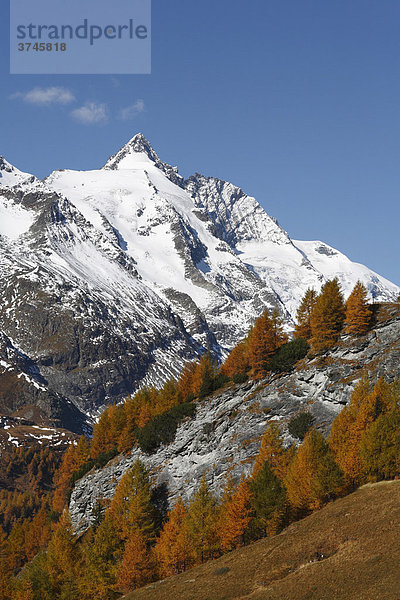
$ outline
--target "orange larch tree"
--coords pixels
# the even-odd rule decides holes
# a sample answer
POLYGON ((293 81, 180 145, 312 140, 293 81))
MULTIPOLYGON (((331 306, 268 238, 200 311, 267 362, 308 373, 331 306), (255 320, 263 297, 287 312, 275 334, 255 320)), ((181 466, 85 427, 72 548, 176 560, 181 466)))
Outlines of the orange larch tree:
POLYGON ((297 323, 294 332, 294 337, 309 340, 312 334, 311 329, 311 314, 317 300, 317 294, 315 290, 311 288, 308 288, 303 298, 297 311, 297 323))
POLYGON ((189 568, 194 561, 194 551, 189 534, 187 510, 180 496, 173 509, 171 510, 155 546, 155 551, 162 576, 168 576, 180 573, 189 568))
POLYGON ((248 350, 249 348, 249 361, 252 371, 253 378, 259 379, 265 376, 267 372, 268 359, 273 355, 276 350, 287 341, 287 336, 284 332, 281 318, 278 311, 274 310, 271 317, 268 310, 266 310, 256 321, 249 335, 248 350))
POLYGON ((368 302, 368 293, 366 288, 359 280, 355 286, 346 303, 346 314, 345 318, 346 324, 346 333, 354 335, 362 335, 366 333, 370 327, 372 312, 368 302))
POLYGON ((225 552, 239 547, 244 544, 244 535, 250 521, 251 515, 251 511, 250 500, 251 496, 249 484, 247 480, 243 478, 235 488, 229 478, 225 489, 219 513, 218 526, 220 545, 221 550, 225 552))
POLYGON ((392 408, 394 401, 391 386, 379 378, 372 390, 368 379, 363 378, 354 389, 349 403, 339 414, 334 421, 329 438, 329 444, 334 454, 336 461, 342 470, 347 480, 353 487, 362 482, 364 475, 364 467, 360 452, 360 446, 363 435, 380 414, 385 414, 392 408))
POLYGON ((117 587, 121 589, 125 594, 152 581, 155 571, 153 561, 144 539, 143 535, 139 529, 134 528, 128 538, 125 546, 122 563, 119 572, 117 583, 117 587))
POLYGON ((193 389, 194 385, 194 376, 197 366, 197 362, 193 361, 185 364, 177 383, 177 392, 180 396, 183 402, 194 397, 193 389))
POLYGON ((338 280, 336 278, 326 282, 322 288, 321 293, 318 297, 312 311, 310 320, 312 334, 311 341, 312 349, 316 352, 324 351, 334 346, 338 339, 343 326, 345 315, 345 309, 343 297, 338 280))
POLYGON ((245 374, 249 368, 248 345, 248 340, 246 339, 235 346, 230 353, 221 368, 221 371, 226 375, 231 378, 238 374, 245 374))
POLYGON ((319 509, 339 492, 343 484, 342 474, 325 439, 319 431, 313 429, 308 432, 295 457, 289 466, 285 481, 288 499, 292 508, 299 512, 319 509))

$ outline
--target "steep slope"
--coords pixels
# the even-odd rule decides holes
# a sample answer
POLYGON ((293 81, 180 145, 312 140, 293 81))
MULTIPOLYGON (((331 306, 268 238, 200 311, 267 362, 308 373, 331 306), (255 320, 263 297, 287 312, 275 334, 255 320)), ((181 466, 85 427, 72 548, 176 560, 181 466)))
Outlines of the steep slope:
POLYGON ((106 234, 102 219, 106 219, 120 236, 121 246, 136 261, 139 275, 181 315, 190 332, 203 344, 205 339, 193 327, 193 321, 203 320, 222 348, 230 348, 234 340, 244 334, 254 319, 266 307, 276 306, 293 321, 300 298, 309 286, 318 290, 327 278, 337 275, 347 296, 358 279, 363 281, 376 302, 395 300, 399 288, 362 265, 355 265, 343 254, 321 242, 293 242, 277 221, 269 216, 255 199, 230 183, 197 174, 185 181, 175 168, 162 162, 143 135, 138 134, 107 162, 102 170, 89 172, 60 171, 52 174, 46 181, 47 185, 70 198, 91 223, 106 234))
POLYGON ((140 458, 152 473, 157 484, 166 483, 171 501, 180 495, 187 501, 197 488, 204 472, 212 490, 219 495, 228 470, 237 481, 242 474, 249 475, 259 447, 261 437, 269 420, 279 421, 288 440, 294 441, 287 432, 287 421, 300 411, 305 409, 311 412, 317 425, 322 431, 327 432, 336 416, 348 401, 355 384, 365 372, 373 381, 382 376, 389 381, 400 378, 400 305, 384 305, 376 308, 376 323, 374 329, 361 338, 343 336, 338 347, 324 357, 299 362, 294 372, 272 375, 265 380, 229 387, 198 403, 195 417, 182 423, 178 429, 173 443, 162 447, 154 454, 147 456, 135 447, 130 455, 116 457, 102 470, 91 472, 77 482, 73 491, 69 508, 76 531, 83 531, 90 524, 97 499, 112 498, 117 483, 129 467, 140 458))
MULTIPOLYGON (((146 378, 150 381, 158 379, 157 369, 162 369, 164 378, 176 372, 184 360, 193 358, 201 348, 185 330, 181 320, 171 312, 171 308, 138 277, 134 261, 121 250, 117 236, 111 241, 95 229, 72 204, 39 182, 31 181, 13 188, 3 188, 0 193, 0 204, 15 225, 1 229, 0 246, 0 329, 20 354, 29 357, 32 372, 42 387, 49 390, 49 403, 54 404, 50 397, 64 397, 64 404, 72 403, 87 414, 109 401, 122 398, 131 392, 136 383, 146 378)), ((38 404, 38 400, 28 392, 24 398, 14 394, 12 401, 2 403, 7 415, 24 404, 38 404)), ((61 423, 69 428, 74 425, 67 419, 61 423)), ((14 360, 13 366, 18 376, 18 366, 14 360)), ((48 406, 48 417, 52 416, 52 408, 48 406)))
POLYGON ((349 496, 339 499, 301 521, 293 524, 280 534, 232 552, 220 558, 181 574, 147 586, 126 596, 126 600, 169 600, 173 598, 186 600, 279 600, 397 600, 400 586, 400 548, 398 543, 400 511, 400 482, 394 481, 364 486, 349 496))
MULTIPOLYGON (((278 307, 290 327, 300 298, 308 286, 319 288, 326 278, 337 274, 347 294, 360 277, 377 300, 394 300, 400 289, 361 265, 356 265, 335 250, 319 242, 294 242, 273 218, 269 217, 255 200, 230 183, 197 175, 185 181, 175 168, 162 162, 146 139, 139 133, 100 169, 93 171, 55 171, 43 182, 14 168, 4 159, 0 159, 0 329, 18 351, 28 357, 43 386, 50 395, 58 394, 67 407, 70 401, 83 413, 91 415, 107 402, 120 400, 144 382, 157 384, 179 371, 185 362, 208 350, 220 359, 242 337, 265 307, 278 307)), ((3 403, 7 413, 25 404, 38 404, 29 389, 24 399, 22 393, 16 406, 3 403)), ((49 401, 47 415, 54 417, 49 401)))
POLYGON ((69 198, 91 224, 105 236, 118 236, 121 248, 133 259, 140 277, 181 316, 189 332, 199 343, 213 347, 218 354, 231 347, 240 336, 244 336, 253 320, 267 306, 282 305, 268 284, 262 281, 237 257, 228 244, 214 235, 213 224, 206 214, 199 212, 188 194, 178 183, 183 183, 174 169, 162 163, 143 136, 136 136, 126 147, 108 161, 102 170, 87 172, 62 171, 54 173, 46 179, 46 184, 69 198))
POLYGON ((246 266, 262 280, 268 284, 285 307, 291 318, 295 319, 298 302, 308 287, 312 287, 318 291, 326 279, 338 277, 345 295, 349 295, 358 278, 366 285, 371 297, 378 302, 394 300, 397 296, 397 286, 363 266, 352 262, 342 253, 319 241, 307 242, 293 241, 279 225, 277 221, 269 216, 255 199, 246 195, 243 191, 230 183, 196 174, 184 183, 185 188, 190 194, 197 207, 212 220, 217 235, 225 241, 246 266))

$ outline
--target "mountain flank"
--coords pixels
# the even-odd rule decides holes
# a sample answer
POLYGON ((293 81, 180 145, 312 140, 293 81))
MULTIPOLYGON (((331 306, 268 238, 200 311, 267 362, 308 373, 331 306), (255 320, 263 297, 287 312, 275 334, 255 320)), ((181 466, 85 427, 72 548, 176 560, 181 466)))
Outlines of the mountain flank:
POLYGON ((318 429, 327 435, 336 416, 348 402, 355 385, 366 374, 373 382, 382 377, 389 382, 400 379, 400 304, 395 304, 374 305, 374 328, 362 337, 342 335, 336 348, 320 356, 301 360, 290 373, 273 374, 262 380, 236 385, 229 384, 223 389, 196 403, 196 415, 186 420, 178 427, 174 440, 148 456, 135 446, 129 454, 121 454, 109 462, 102 470, 93 470, 76 482, 71 495, 69 508, 75 531, 81 532, 88 528, 92 521, 97 502, 112 499, 118 481, 137 459, 141 459, 152 474, 155 483, 166 485, 171 503, 180 495, 187 501, 197 488, 204 472, 211 490, 219 496, 228 471, 238 481, 242 475, 250 475, 264 430, 270 421, 278 422, 288 443, 296 442, 288 433, 288 421, 299 412, 306 411, 310 412, 318 429))
POLYGON ((321 241, 294 241, 274 217, 270 217, 258 201, 230 182, 198 174, 184 179, 175 168, 163 162, 142 134, 137 134, 99 169, 88 171, 57 170, 41 181, 0 159, 0 414, 11 416, 29 406, 23 416, 39 425, 65 427, 77 432, 85 431, 85 420, 92 421, 106 405, 121 401, 144 385, 159 385, 180 373, 184 364, 208 352, 218 360, 224 359, 264 310, 277 308, 291 330, 300 298, 310 286, 318 292, 326 281, 336 276, 346 297, 358 279, 365 284, 371 302, 394 302, 400 288, 321 241), (8 393, 15 383, 16 395, 8 393))
POLYGON ((400 480, 365 485, 347 497, 339 499, 304 519, 291 525, 280 534, 231 552, 216 560, 138 590, 126 596, 125 600, 170 600, 175 597, 181 600, 280 600, 399 600, 400 572, 398 567, 400 562, 400 480))

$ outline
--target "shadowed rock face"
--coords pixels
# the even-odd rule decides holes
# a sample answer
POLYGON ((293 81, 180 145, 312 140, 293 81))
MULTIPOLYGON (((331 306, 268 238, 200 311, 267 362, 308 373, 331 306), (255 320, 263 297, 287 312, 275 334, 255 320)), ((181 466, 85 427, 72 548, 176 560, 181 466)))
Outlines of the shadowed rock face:
POLYGON ((281 424, 287 443, 294 441, 287 432, 287 421, 301 410, 308 409, 315 419, 315 423, 324 433, 328 433, 333 420, 349 399, 355 383, 366 372, 374 380, 383 375, 389 381, 400 377, 400 315, 399 306, 384 306, 377 310, 375 327, 368 335, 358 338, 343 336, 338 347, 319 359, 301 361, 290 374, 276 375, 260 382, 251 382, 230 388, 197 404, 196 416, 179 426, 174 442, 150 456, 143 455, 138 449, 134 449, 131 455, 117 457, 102 470, 92 472, 77 482, 71 496, 70 511, 76 531, 83 531, 90 523, 92 511, 98 499, 112 497, 117 483, 129 467, 140 457, 153 474, 154 483, 167 483, 171 502, 180 494, 185 499, 189 498, 197 487, 204 471, 213 491, 219 493, 224 483, 228 470, 237 481, 242 474, 249 474, 260 443, 260 439, 269 421, 277 421, 281 424))
POLYGON ((0 366, 3 394, 0 400, 0 409, 9 414, 27 404, 40 405, 48 419, 73 430, 81 431, 84 417, 108 402, 119 400, 131 393, 139 382, 147 378, 152 382, 152 369, 156 362, 162 367, 165 353, 165 376, 176 374, 185 360, 192 359, 203 349, 185 329, 181 319, 171 311, 169 305, 142 283, 136 271, 133 260, 121 250, 116 236, 114 243, 97 233, 71 203, 36 183, 37 188, 28 191, 21 188, 2 192, 4 200, 18 218, 25 219, 27 228, 16 239, 0 238, 0 329, 4 332, 3 345, 4 366, 0 366), (24 380, 25 371, 36 384, 24 380), (12 386, 13 377, 18 379, 18 385, 12 386))

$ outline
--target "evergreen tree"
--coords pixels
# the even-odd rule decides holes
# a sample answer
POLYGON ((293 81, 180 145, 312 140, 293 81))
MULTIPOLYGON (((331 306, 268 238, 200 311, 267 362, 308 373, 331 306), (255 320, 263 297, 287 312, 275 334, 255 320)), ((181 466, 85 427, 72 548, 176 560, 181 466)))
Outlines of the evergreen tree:
POLYGON ((270 534, 275 533, 280 526, 282 522, 285 510, 286 492, 284 486, 274 472, 269 462, 265 462, 262 467, 252 479, 250 482, 251 506, 253 510, 252 523, 252 534, 256 538, 270 534))
POLYGON ((203 398, 210 394, 214 389, 214 384, 217 371, 216 366, 212 360, 210 355, 208 354, 203 355, 197 364, 193 377, 192 390, 193 394, 199 398, 203 398))
POLYGON ((292 436, 297 438, 302 441, 303 441, 306 434, 312 426, 315 419, 309 411, 304 410, 295 415, 291 418, 288 423, 288 431, 292 436))
POLYGON ((311 315, 317 299, 317 294, 315 290, 311 288, 308 288, 303 298, 297 311, 297 322, 294 333, 294 338, 301 338, 306 340, 310 339, 312 334, 311 329, 311 315))
POLYGON ((322 288, 321 293, 318 297, 311 314, 310 322, 312 335, 311 340, 312 349, 316 352, 324 351, 335 345, 338 339, 344 323, 345 311, 344 303, 342 294, 338 280, 336 278, 326 282, 322 288))
POLYGON ((346 315, 345 319, 346 323, 346 333, 354 335, 363 335, 368 331, 371 320, 372 312, 368 304, 368 293, 366 288, 359 280, 355 286, 346 303, 346 315))

